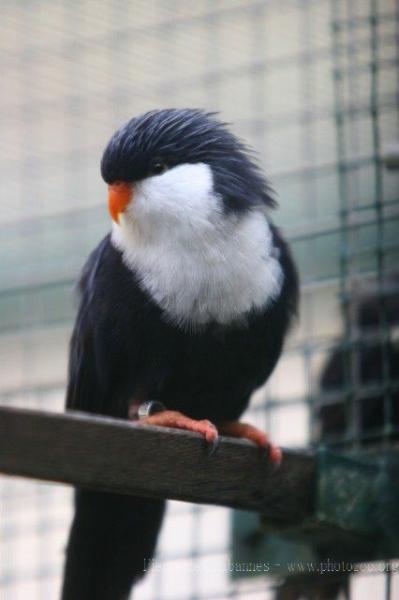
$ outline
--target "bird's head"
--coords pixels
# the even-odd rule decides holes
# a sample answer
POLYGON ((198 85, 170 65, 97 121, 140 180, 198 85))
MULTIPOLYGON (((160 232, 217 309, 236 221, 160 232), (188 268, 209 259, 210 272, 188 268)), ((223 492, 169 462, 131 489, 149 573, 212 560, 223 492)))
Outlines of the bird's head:
POLYGON ((217 120, 213 114, 194 109, 167 109, 152 111, 132 119, 115 132, 104 151, 101 166, 102 175, 109 188, 109 210, 114 221, 122 228, 135 229, 156 232, 162 229, 168 233, 189 230, 205 228, 221 219, 226 214, 243 215, 256 206, 273 206, 273 201, 267 183, 251 158, 246 146, 229 131, 224 123, 217 120))

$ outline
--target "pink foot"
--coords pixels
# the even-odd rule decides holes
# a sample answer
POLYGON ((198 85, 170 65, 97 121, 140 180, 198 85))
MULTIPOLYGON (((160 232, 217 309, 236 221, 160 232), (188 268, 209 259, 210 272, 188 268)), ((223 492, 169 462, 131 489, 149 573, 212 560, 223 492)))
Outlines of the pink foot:
POLYGON ((215 442, 218 437, 218 432, 215 426, 208 420, 194 420, 177 411, 166 410, 141 419, 139 423, 147 424, 164 427, 171 427, 196 432, 204 436, 207 442, 215 442))
POLYGON ((281 449, 270 442, 267 435, 259 429, 249 424, 235 421, 230 421, 222 424, 218 427, 219 433, 223 435, 239 438, 242 438, 250 440, 262 447, 269 449, 269 454, 271 462, 279 464, 282 458, 282 454, 281 449))

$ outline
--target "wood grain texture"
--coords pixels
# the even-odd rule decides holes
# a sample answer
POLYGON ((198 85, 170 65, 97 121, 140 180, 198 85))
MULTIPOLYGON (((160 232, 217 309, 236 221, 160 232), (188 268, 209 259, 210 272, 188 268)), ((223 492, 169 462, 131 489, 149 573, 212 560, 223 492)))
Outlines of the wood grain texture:
POLYGON ((216 452, 211 455, 208 444, 197 434, 73 412, 65 414, 2 407, 0 411, 0 473, 69 484, 92 489, 150 497, 161 497, 199 503, 207 503, 257 511, 264 514, 267 519, 286 524, 296 524, 313 513, 315 459, 312 455, 284 450, 282 464, 277 469, 270 466, 265 451, 244 440, 222 437, 216 452))

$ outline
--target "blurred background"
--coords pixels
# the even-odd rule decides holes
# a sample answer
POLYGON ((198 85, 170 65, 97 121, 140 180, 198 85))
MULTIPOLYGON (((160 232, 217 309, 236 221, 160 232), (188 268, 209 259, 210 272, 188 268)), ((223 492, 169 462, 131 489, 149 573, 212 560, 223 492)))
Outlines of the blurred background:
MULTIPOLYGON (((98 164, 105 144, 117 126, 137 114, 158 107, 199 107, 217 111, 256 151, 281 205, 272 217, 291 242, 301 279, 301 316, 272 379, 255 395, 248 418, 268 430, 279 445, 301 447, 322 443, 346 448, 389 447, 398 431, 399 249, 399 171, 386 168, 387 147, 399 140, 398 94, 399 8, 395 0, 144 0, 63 1, 34 0, 28 3, 1 0, 0 60, 2 77, 0 159, 1 191, 0 236, 0 404, 55 410, 63 410, 68 343, 76 307, 74 285, 86 256, 111 226, 98 164), (374 352, 375 373, 364 358, 366 351, 374 352)), ((146 599, 274 598, 276 578, 250 576, 231 579, 228 567, 232 543, 232 513, 227 509, 170 502, 158 552, 158 565, 139 587, 135 597, 146 599)), ((69 488, 9 478, 0 478, 0 596, 6 600, 57 599, 72 498, 69 488)), ((368 572, 350 577, 351 599, 399 598, 399 576, 368 572)))

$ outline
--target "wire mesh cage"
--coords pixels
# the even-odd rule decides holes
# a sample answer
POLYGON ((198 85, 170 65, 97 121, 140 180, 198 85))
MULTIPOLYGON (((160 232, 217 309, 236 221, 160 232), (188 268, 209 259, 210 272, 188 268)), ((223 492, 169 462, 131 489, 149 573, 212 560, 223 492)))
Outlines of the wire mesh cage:
MULTIPOLYGON (((398 171, 385 168, 385 146, 398 140, 398 42, 399 10, 395 0, 251 0, 122 2, 115 0, 61 3, 38 0, 30 4, 2 1, 2 137, 0 159, 3 210, 0 216, 0 404, 63 410, 68 344, 75 308, 73 286, 86 256, 109 227, 104 204, 105 192, 99 173, 99 161, 104 144, 118 124, 153 107, 192 106, 219 111, 236 133, 250 142, 275 190, 280 207, 273 217, 290 240, 301 278, 301 315, 271 380, 254 395, 248 419, 265 428, 282 445, 300 447, 325 445, 357 452, 391 448, 398 436, 399 350, 399 227, 398 171)), ((170 502, 154 567, 136 591, 140 598, 275 598, 280 581, 270 576, 231 578, 231 513, 227 509, 170 502)), ((0 593, 9 600, 57 597, 71 507, 70 491, 62 487, 1 478, 0 593)), ((393 563, 389 573, 369 565, 353 574, 346 583, 352 600, 399 595, 399 582, 393 563)))

